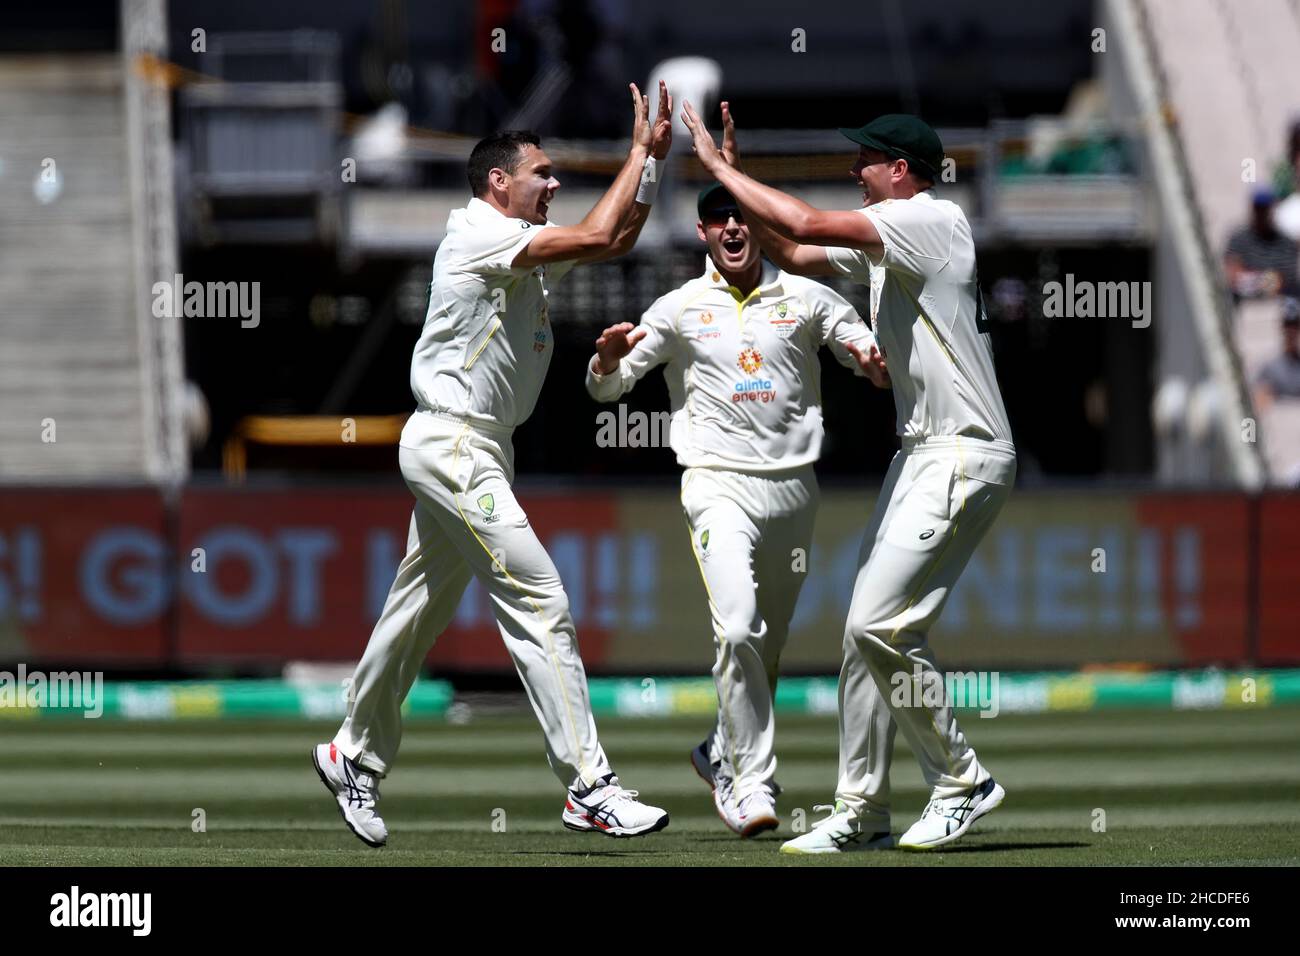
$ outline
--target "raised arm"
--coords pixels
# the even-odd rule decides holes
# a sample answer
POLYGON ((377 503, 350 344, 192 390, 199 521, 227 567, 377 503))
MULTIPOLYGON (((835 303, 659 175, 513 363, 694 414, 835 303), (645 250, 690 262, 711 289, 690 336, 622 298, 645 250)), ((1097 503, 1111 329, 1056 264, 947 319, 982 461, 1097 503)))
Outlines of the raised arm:
MULTIPOLYGON (((656 162, 645 164, 648 175, 643 175, 641 180, 644 185, 649 175, 657 179, 664 174, 664 162, 668 157, 672 140, 672 97, 662 79, 659 86, 659 103, 657 116, 651 136, 650 157, 656 162)), ((627 253, 633 248, 652 208, 649 202, 642 202, 638 200, 632 203, 632 207, 622 224, 612 246, 595 255, 584 258, 583 262, 595 262, 617 257, 627 253)), ((638 188, 638 197, 643 192, 638 188)))
POLYGON ((634 83, 629 85, 633 97, 634 121, 632 140, 627 159, 611 186, 581 222, 575 225, 543 229, 516 257, 512 264, 516 267, 526 267, 594 256, 609 248, 617 239, 621 225, 630 212, 645 160, 649 154, 650 130, 648 119, 648 102, 634 83))
MULTIPOLYGON (((741 207, 751 234, 762 250, 778 267, 787 272, 805 276, 828 276, 836 273, 828 260, 823 247, 814 245, 802 245, 773 231, 756 216, 751 217, 750 212, 741 201, 741 207)), ((721 154, 725 162, 735 170, 741 171, 734 121, 728 101, 722 101, 721 106, 724 127, 721 154)))
MULTIPOLYGON (((867 217, 855 212, 820 210, 794 197, 761 183, 728 164, 715 145, 705 125, 687 101, 683 109, 683 121, 692 134, 694 149, 701 163, 731 194, 742 208, 752 231, 754 225, 800 246, 845 247, 865 250, 874 261, 883 254, 883 244, 875 227, 867 217)), ((786 245, 776 254, 787 256, 797 266, 802 258, 808 267, 816 267, 816 256, 802 253, 792 256, 786 245)))
MULTIPOLYGON (((608 257, 616 244, 624 240, 625 226, 632 222, 634 201, 641 178, 643 168, 654 144, 653 131, 648 119, 648 99, 642 95, 635 84, 629 84, 634 104, 634 125, 631 146, 626 160, 610 187, 579 224, 542 229, 528 246, 517 255, 512 264, 516 267, 527 267, 576 259, 591 260, 608 257)), ((664 110, 666 90, 661 86, 660 113, 664 110)), ((632 241, 644 222, 645 213, 641 213, 632 241)))

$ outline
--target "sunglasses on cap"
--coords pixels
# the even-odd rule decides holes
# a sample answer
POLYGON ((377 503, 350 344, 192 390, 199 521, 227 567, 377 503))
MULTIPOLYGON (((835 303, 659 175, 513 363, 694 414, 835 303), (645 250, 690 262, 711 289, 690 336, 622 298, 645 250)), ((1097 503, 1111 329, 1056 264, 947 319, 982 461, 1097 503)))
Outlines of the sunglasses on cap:
POLYGON ((726 225, 729 219, 734 218, 738 225, 744 223, 742 211, 737 205, 723 205, 704 210, 702 221, 707 225, 726 225))

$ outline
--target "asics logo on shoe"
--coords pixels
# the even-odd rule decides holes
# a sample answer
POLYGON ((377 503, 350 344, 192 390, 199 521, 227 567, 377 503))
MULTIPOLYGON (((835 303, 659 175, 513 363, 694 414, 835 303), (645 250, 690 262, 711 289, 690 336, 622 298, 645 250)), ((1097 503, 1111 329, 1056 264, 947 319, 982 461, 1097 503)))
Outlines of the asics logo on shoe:
POLYGON ((622 826, 621 822, 609 805, 614 800, 610 798, 600 804, 593 806, 588 805, 576 800, 572 801, 585 813, 587 821, 603 829, 622 826))

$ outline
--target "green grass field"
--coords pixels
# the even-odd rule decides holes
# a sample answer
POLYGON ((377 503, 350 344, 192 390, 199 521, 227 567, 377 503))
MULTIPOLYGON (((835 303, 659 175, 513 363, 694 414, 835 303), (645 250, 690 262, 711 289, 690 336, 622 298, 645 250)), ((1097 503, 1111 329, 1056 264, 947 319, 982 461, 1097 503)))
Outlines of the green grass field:
MULTIPOLYGON (((132 722, 68 719, 7 721, 0 729, 6 758, 0 786, 0 865, 681 865, 918 866, 951 865, 1297 865, 1300 861, 1300 709, 1259 709, 1207 712, 1105 712, 965 719, 965 725, 983 760, 1008 791, 1007 802, 951 850, 920 855, 895 851, 824 858, 785 857, 776 852, 798 807, 814 821, 813 805, 829 802, 836 770, 835 718, 785 716, 778 726, 781 831, 743 842, 717 820, 707 790, 689 768, 687 753, 706 731, 704 718, 600 720, 603 742, 622 780, 673 815, 666 832, 623 841, 566 831, 559 824, 563 793, 545 765, 541 736, 530 715, 478 719, 464 726, 425 722, 408 724, 398 767, 383 784, 381 806, 392 836, 386 849, 370 850, 349 834, 310 764, 309 747, 333 734, 334 722, 132 722), (192 831, 194 809, 206 811, 206 832, 192 831), (1105 811, 1105 832, 1094 830, 1095 809, 1105 811)), ((927 798, 919 773, 901 738, 894 773, 896 834, 912 822, 927 798)))

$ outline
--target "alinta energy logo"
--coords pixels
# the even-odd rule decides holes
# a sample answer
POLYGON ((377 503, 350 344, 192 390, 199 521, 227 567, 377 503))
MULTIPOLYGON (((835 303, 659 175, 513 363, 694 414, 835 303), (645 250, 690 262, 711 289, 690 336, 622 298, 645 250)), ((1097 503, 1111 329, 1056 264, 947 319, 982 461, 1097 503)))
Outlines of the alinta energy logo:
POLYGON ((22 711, 43 709, 67 711, 81 711, 83 717, 88 719, 101 717, 104 709, 103 672, 56 672, 28 671, 26 664, 19 664, 16 672, 0 670, 0 716, 16 716, 22 711))
MULTIPOLYGON (((775 400, 777 394, 772 381, 765 378, 748 378, 736 383, 732 398, 733 403, 752 401, 770 402, 775 400)), ((737 366, 749 376, 754 376, 762 367, 764 358, 756 348, 744 348, 738 355, 737 366)))

